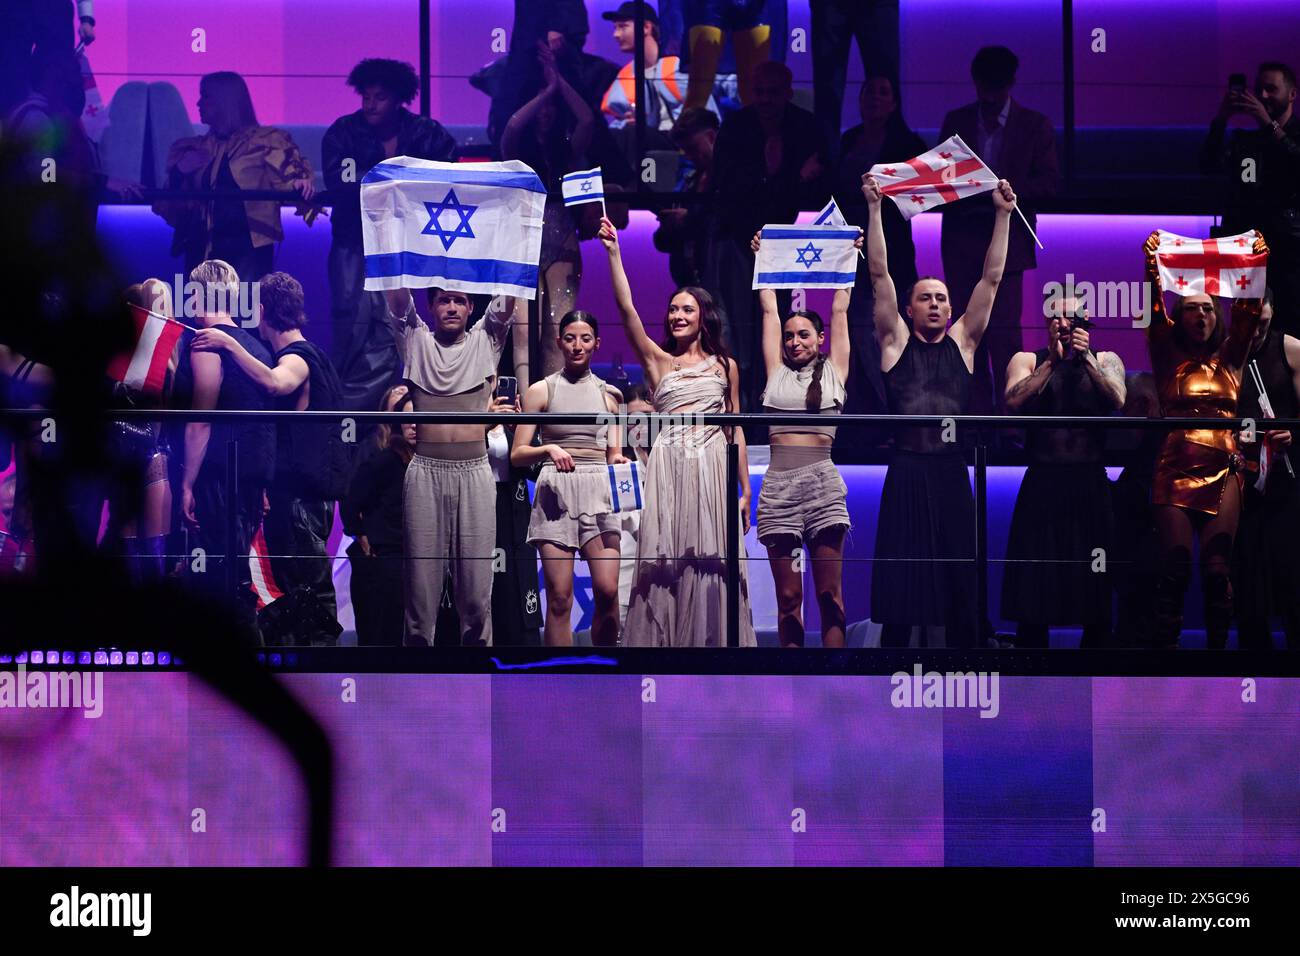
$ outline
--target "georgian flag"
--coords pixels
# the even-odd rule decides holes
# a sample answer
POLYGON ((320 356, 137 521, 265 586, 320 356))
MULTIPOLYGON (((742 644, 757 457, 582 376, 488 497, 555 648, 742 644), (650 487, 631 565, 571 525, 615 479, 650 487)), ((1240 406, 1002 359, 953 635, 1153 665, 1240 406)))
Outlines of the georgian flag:
POLYGON ((182 333, 188 328, 181 323, 133 305, 130 308, 134 323, 136 340, 132 352, 119 354, 108 363, 107 374, 111 379, 121 382, 134 391, 156 397, 162 395, 169 359, 182 333))
POLYGON ((366 291, 436 287, 468 293, 512 296, 531 300, 536 297, 546 189, 534 171, 519 160, 493 163, 443 163, 401 156, 377 164, 362 179, 361 204, 366 291))
POLYGON ((752 288, 794 289, 825 288, 832 289, 852 287, 856 279, 856 242, 861 230, 852 226, 814 225, 765 225, 760 234, 761 244, 756 260, 752 288))
POLYGON ((643 507, 643 475, 636 462, 628 462, 623 464, 608 465, 611 496, 611 511, 618 513, 638 510, 643 507))
POLYGON ((1253 230, 1238 235, 1214 239, 1196 239, 1178 236, 1160 229, 1156 255, 1160 278, 1165 289, 1180 295, 1199 293, 1230 298, 1261 298, 1265 290, 1268 254, 1252 252, 1259 233, 1253 230))
POLYGON ((564 203, 566 207, 579 205, 592 202, 603 202, 604 197, 602 172, 600 167, 585 171, 577 171, 564 175, 561 182, 564 203))
POLYGON ((893 199, 905 219, 909 220, 919 213, 965 197, 991 191, 997 186, 998 178, 958 136, 954 135, 934 148, 902 163, 884 163, 873 166, 869 171, 881 184, 883 194, 893 199))

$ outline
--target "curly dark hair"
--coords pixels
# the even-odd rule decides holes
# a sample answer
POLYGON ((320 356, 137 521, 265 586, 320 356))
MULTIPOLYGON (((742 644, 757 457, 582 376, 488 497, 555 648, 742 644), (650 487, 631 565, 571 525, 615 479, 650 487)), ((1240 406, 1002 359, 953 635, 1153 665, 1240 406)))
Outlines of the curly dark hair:
POLYGON ((346 82, 360 95, 368 87, 378 85, 387 90, 404 105, 410 103, 416 96, 419 86, 419 81, 415 70, 411 64, 397 60, 381 58, 366 58, 356 65, 349 75, 346 82))

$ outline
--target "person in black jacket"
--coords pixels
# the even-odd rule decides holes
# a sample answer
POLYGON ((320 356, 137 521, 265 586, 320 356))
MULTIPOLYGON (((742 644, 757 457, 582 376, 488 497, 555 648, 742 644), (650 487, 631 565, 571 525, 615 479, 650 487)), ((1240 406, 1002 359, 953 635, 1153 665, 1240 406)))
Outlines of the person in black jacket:
POLYGON ((1254 92, 1229 90, 1213 122, 1202 152, 1202 172, 1224 175, 1230 198, 1218 235, 1234 235, 1252 229, 1259 230, 1269 244, 1268 283, 1273 290, 1280 333, 1300 336, 1300 119, 1295 112, 1297 81, 1294 69, 1281 62, 1265 62, 1258 68, 1254 92), (1236 131, 1231 139, 1225 139, 1227 119, 1237 113, 1258 124, 1256 129, 1236 131))
MULTIPOLYGON (((358 465, 339 510, 344 532, 354 538, 348 549, 351 567, 350 591, 359 646, 399 646, 403 643, 404 623, 402 494, 406 469, 415 451, 415 425, 406 423, 397 428, 385 422, 378 427, 369 453, 358 465)), ((413 405, 407 385, 397 385, 387 391, 379 408, 385 411, 403 410, 413 405)))
POLYGON ((374 409, 399 365, 381 293, 363 291, 365 273, 360 214, 360 180, 376 165, 397 155, 437 161, 453 161, 457 147, 456 141, 438 121, 411 113, 405 106, 413 100, 418 90, 418 77, 410 64, 388 59, 364 59, 352 70, 347 81, 361 98, 361 109, 337 119, 328 129, 321 145, 325 181, 333 199, 332 241, 327 265, 332 299, 333 358, 343 381, 345 408, 374 409))
MULTIPOLYGON (((924 152, 928 146, 904 121, 897 76, 887 69, 869 73, 861 87, 858 100, 861 122, 844 133, 832 182, 832 195, 847 223, 867 229, 870 209, 861 192, 862 177, 875 163, 903 162, 924 152)), ((872 284, 866 258, 860 257, 849 309, 849 329, 853 345, 846 413, 879 413, 885 410, 885 394, 878 345, 874 336, 872 284)), ((917 280, 916 255, 910 221, 904 219, 893 202, 880 206, 888 258, 888 271, 896 289, 909 289, 917 280)), ((837 461, 841 451, 863 448, 878 441, 865 442, 863 429, 840 429, 836 442, 837 461)), ((879 441, 884 435, 871 436, 879 441)))
MULTIPOLYGON (((759 309, 752 286, 755 258, 749 244, 755 232, 767 223, 793 223, 802 209, 818 209, 826 200, 826 170, 820 129, 812 113, 792 105, 792 73, 784 64, 766 60, 754 71, 753 104, 726 118, 719 131, 714 156, 719 217, 717 247, 719 293, 725 309, 724 330, 728 348, 739 364, 742 410, 756 408, 763 383, 758 344, 759 309)), ((778 309, 783 314, 791 309, 788 294, 778 294, 778 309)))

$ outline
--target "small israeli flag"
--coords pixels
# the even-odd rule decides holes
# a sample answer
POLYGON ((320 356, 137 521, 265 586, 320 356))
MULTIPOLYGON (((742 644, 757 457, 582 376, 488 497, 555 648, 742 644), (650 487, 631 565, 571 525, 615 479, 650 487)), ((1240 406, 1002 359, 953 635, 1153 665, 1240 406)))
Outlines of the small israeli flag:
POLYGON ((635 461, 622 464, 608 465, 611 496, 611 511, 618 513, 638 510, 643 507, 643 474, 635 461))
POLYGON ((819 288, 834 289, 852 287, 856 280, 855 244, 860 231, 855 227, 824 225, 766 225, 760 232, 761 243, 755 266, 752 289, 819 288))
POLYGON ((814 225, 848 226, 833 197, 828 203, 818 214, 814 221, 814 225))
POLYGON ((565 206, 573 206, 593 202, 604 202, 603 183, 601 168, 597 167, 586 171, 576 171, 563 176, 561 184, 565 206))

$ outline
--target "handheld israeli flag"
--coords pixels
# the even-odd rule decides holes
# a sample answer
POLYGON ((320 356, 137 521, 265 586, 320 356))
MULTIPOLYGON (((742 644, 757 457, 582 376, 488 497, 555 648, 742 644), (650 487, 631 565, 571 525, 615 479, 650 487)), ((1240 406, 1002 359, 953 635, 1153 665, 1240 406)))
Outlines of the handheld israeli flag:
POLYGON ((760 234, 761 244, 756 260, 752 289, 824 288, 831 289, 853 287, 856 278, 855 243, 860 233, 856 227, 824 225, 765 225, 760 234))
POLYGON ((591 202, 604 202, 602 171, 600 167, 585 171, 577 171, 563 175, 561 183, 565 207, 579 205, 591 202))
POLYGON ((814 220, 814 225, 848 226, 833 196, 826 206, 822 209, 814 220))
POLYGON ((611 511, 618 513, 637 510, 643 508, 643 474, 635 461, 616 465, 608 465, 611 497, 611 511))
POLYGON ((470 293, 513 296, 532 300, 536 297, 546 189, 534 171, 522 162, 476 163, 442 163, 402 156, 379 163, 362 179, 361 202, 366 291, 436 287, 470 293))

